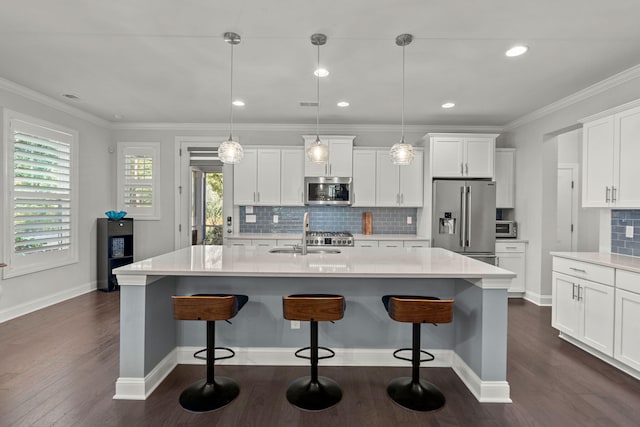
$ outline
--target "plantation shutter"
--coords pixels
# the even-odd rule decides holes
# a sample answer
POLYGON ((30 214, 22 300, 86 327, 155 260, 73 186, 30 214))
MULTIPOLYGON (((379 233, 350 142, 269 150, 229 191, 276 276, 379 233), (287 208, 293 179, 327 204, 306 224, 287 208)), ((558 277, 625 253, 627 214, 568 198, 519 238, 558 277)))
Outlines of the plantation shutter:
POLYGON ((12 251, 16 254, 24 254, 68 250, 72 241, 72 220, 71 135, 27 123, 21 120, 13 119, 10 125, 13 147, 13 171, 12 218, 14 239, 12 251))
POLYGON ((119 157, 119 185, 118 208, 127 212, 129 216, 141 219, 158 219, 158 210, 159 154, 159 143, 118 143, 119 157))

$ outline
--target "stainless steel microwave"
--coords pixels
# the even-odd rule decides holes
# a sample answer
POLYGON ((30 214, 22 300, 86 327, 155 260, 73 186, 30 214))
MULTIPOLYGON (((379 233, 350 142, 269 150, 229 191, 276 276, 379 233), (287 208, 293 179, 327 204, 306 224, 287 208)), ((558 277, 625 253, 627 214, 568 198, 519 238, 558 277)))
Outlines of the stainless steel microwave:
POLYGON ((305 177, 304 186, 305 204, 310 205, 351 205, 352 190, 351 192, 352 178, 342 177, 305 177))
POLYGON ((515 221, 503 220, 496 220, 496 238, 517 238, 517 224, 515 221))

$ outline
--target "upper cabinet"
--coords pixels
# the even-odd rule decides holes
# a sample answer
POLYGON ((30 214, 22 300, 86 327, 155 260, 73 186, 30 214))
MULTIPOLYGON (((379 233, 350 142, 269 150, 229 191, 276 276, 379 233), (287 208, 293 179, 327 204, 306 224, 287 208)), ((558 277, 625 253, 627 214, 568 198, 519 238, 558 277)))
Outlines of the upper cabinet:
POLYGON ((304 162, 305 152, 302 147, 297 148, 289 148, 281 150, 281 177, 280 182, 281 186, 280 191, 281 197, 281 201, 280 205, 287 206, 304 206, 304 162))
POLYGON ((640 107, 624 109, 616 109, 614 113, 604 116, 600 115, 596 118, 588 118, 583 121, 583 168, 582 203, 583 207, 597 207, 640 208, 640 188, 637 184, 640 180, 640 169, 637 165, 637 161, 640 157, 640 107))
POLYGON ((354 149, 353 154, 353 172, 352 195, 352 206, 357 207, 371 207, 376 206, 376 150, 372 149, 354 149))
POLYGON ((394 165, 391 160, 388 150, 376 150, 376 163, 375 178, 376 206, 387 207, 423 207, 423 190, 424 186, 423 173, 423 151, 415 149, 415 157, 411 164, 402 166, 394 165))
MULTIPOLYGON (((328 162, 319 163, 310 161, 305 155, 304 171, 304 175, 310 177, 317 176, 352 177, 352 155, 354 136, 332 136, 320 136, 321 143, 329 145, 329 158, 328 162)), ((316 139, 316 135, 304 135, 305 147, 305 153, 311 144, 315 143, 316 139)))
POLYGON ((429 133, 430 145, 431 175, 435 178, 445 177, 458 178, 494 178, 494 171, 495 141, 498 134, 459 134, 453 133, 443 134, 429 133))
POLYGON ((514 208, 515 206, 514 196, 515 154, 515 149, 511 148, 497 148, 495 155, 495 170, 496 192, 496 208, 514 208))
POLYGON ((234 166, 234 188, 233 192, 235 205, 276 205, 280 204, 280 179, 281 165, 280 160, 281 150, 277 149, 257 149, 245 149, 243 160, 234 166))

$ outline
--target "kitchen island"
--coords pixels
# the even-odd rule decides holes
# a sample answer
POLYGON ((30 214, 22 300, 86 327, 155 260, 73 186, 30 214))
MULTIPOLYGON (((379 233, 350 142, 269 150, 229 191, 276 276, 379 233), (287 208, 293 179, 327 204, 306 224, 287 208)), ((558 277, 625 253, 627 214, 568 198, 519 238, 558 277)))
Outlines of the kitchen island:
POLYGON ((236 293, 249 295, 249 302, 230 324, 217 322, 216 343, 234 348, 238 356, 225 362, 232 364, 263 365, 298 365, 306 362, 293 356, 294 349, 308 345, 308 326, 304 321, 301 329, 292 329, 290 323, 282 318, 282 296, 297 293, 330 293, 344 295, 347 303, 344 319, 336 323, 322 322, 320 328, 320 344, 336 350, 336 358, 321 362, 326 365, 410 366, 393 358, 393 350, 411 345, 411 325, 392 321, 382 306, 381 297, 386 294, 413 294, 455 299, 453 323, 422 327, 423 346, 436 354, 436 360, 422 366, 451 366, 480 402, 510 402, 506 371, 507 320, 507 291, 514 275, 510 272, 440 248, 366 248, 340 247, 340 254, 297 254, 271 253, 264 247, 193 246, 114 269, 121 291, 120 375, 116 383, 115 399, 145 399, 178 363, 198 363, 192 356, 194 349, 204 347, 206 322, 178 321, 173 320, 171 296, 199 293, 236 293))

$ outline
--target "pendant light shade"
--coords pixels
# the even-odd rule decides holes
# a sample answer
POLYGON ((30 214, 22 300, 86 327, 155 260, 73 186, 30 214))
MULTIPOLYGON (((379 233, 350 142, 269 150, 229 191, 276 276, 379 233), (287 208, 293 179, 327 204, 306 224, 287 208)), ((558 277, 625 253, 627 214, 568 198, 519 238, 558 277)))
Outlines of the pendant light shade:
MULTIPOLYGON (((319 119, 320 101, 319 97, 320 73, 315 73, 317 81, 317 111, 316 134, 316 141, 310 145, 307 151, 307 156, 310 161, 320 163, 329 161, 329 148, 327 144, 322 144, 319 137, 319 119)), ((323 34, 316 33, 311 36, 311 41, 313 45, 317 46, 317 65, 316 70, 320 70, 320 46, 326 44, 327 37, 323 34)))
POLYGON ((403 51, 402 60, 402 117, 401 132, 402 132, 400 141, 392 146, 390 150, 390 155, 393 165, 409 165, 413 160, 415 156, 414 150, 412 145, 405 142, 404 135, 404 104, 405 82, 405 46, 411 43, 413 38, 411 34, 402 34, 396 37, 396 44, 402 47, 403 51))
POLYGON ((221 162, 227 164, 238 164, 242 158, 244 154, 242 146, 237 141, 233 140, 232 132, 233 130, 233 67, 233 47, 240 43, 241 37, 237 34, 232 32, 224 33, 224 39, 231 47, 230 65, 231 69, 230 76, 230 98, 229 102, 230 112, 230 128, 228 140, 220 144, 218 148, 218 156, 221 162))

